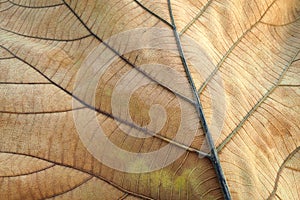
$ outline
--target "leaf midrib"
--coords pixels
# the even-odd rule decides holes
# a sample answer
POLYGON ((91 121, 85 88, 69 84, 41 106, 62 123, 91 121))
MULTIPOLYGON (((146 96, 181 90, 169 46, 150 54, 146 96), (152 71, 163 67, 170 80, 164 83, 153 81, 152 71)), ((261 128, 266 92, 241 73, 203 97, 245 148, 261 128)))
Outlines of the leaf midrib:
POLYGON ((190 84, 190 86, 196 100, 195 109, 197 110, 199 119, 200 119, 202 126, 210 151, 209 157, 214 168, 225 199, 230 200, 231 199, 231 195, 229 191, 228 185, 219 159, 211 133, 209 129, 203 109, 201 103, 200 98, 195 85, 188 66, 183 50, 179 34, 176 29, 176 27, 171 5, 171 0, 168 0, 168 7, 172 25, 173 25, 173 30, 175 39, 177 44, 178 52, 182 62, 182 64, 186 73, 186 75, 190 84))

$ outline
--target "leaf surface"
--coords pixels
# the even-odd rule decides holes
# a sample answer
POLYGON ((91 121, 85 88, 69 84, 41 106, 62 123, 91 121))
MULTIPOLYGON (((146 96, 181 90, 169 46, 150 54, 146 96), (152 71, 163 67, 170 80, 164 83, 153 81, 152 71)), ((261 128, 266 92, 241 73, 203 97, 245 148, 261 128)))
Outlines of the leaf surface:
MULTIPOLYGON (((272 0, 196 1, 183 0, 169 1, 138 1, 126 0, 98 1, 94 0, 82 1, 39 0, 23 1, 9 0, 0 2, 0 128, 0 199, 217 199, 224 199, 224 187, 228 186, 232 199, 299 199, 300 95, 300 4, 298 0, 272 0), (92 113, 107 137, 113 144, 127 151, 143 154, 167 147, 164 156, 155 158, 152 163, 165 164, 161 169, 145 173, 129 173, 112 168, 99 161, 87 147, 79 132, 75 113, 92 113), (136 28, 154 28, 168 30, 166 34, 154 40, 148 40, 147 31, 141 40, 145 46, 167 47, 174 51, 146 48, 125 52, 138 38, 128 37, 126 41, 114 40, 110 38, 136 28), (99 55, 106 55, 112 61, 100 77, 95 77, 97 84, 92 94, 88 89, 82 94, 77 92, 86 79, 92 83, 86 87, 91 89, 94 78, 88 75, 99 73, 92 68, 88 68, 85 75, 80 76, 82 68, 91 54, 100 45, 99 55), (131 77, 121 90, 137 85, 141 82, 148 83, 132 92, 128 104, 129 117, 122 112, 114 112, 114 106, 121 107, 127 101, 121 95, 116 104, 112 103, 115 91, 123 77, 132 72, 131 77), (206 55, 205 60, 190 46, 185 36, 194 40, 206 55), (179 150, 184 153, 174 161, 166 165, 168 157, 179 150), (145 67, 157 63, 177 72, 178 78, 161 66, 157 68, 145 67), (197 59, 201 60, 201 74, 194 64, 197 59), (202 110, 210 131, 205 130, 205 124, 201 116, 202 110), (222 176, 218 172, 218 165, 227 180, 220 183, 222 176), (183 129, 184 137, 176 138, 176 133, 183 129), (157 111, 154 105, 164 107, 164 112, 157 111), (162 122, 153 119, 165 116, 166 121, 162 122), (211 133, 213 143, 205 141, 211 133), (135 135, 152 136, 138 139, 135 135), (215 159, 212 151, 206 148, 212 148, 217 154, 215 159), (197 104, 198 94, 201 104, 197 104), (188 127, 181 124, 193 124, 188 127), (181 49, 185 54, 180 56, 181 49)), ((139 160, 132 160, 128 166, 131 170, 150 167, 139 160)), ((112 157, 118 156, 101 146, 95 146, 112 157)), ((82 127, 89 127, 89 122, 83 122, 82 127)), ((87 133, 92 135, 96 131, 89 129, 87 133)), ((87 140, 92 144, 93 140, 87 136, 87 140)))

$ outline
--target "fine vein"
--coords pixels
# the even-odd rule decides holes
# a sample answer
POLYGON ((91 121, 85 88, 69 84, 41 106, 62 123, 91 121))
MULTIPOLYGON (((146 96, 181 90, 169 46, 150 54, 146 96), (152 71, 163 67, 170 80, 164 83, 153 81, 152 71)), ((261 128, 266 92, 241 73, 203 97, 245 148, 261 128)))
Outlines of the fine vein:
POLYGON ((252 114, 258 109, 261 105, 270 95, 276 88, 280 85, 281 81, 289 68, 292 64, 300 52, 300 50, 298 50, 298 51, 287 65, 286 65, 277 79, 276 83, 268 89, 268 90, 261 98, 252 108, 246 115, 233 131, 223 140, 217 148, 217 151, 221 151, 223 148, 238 131, 252 114))
MULTIPOLYGON (((172 141, 169 139, 159 135, 146 129, 147 128, 140 127, 136 125, 118 117, 114 116, 109 113, 102 110, 94 107, 90 105, 78 97, 76 96, 71 92, 67 90, 52 80, 40 71, 25 60, 13 54, 10 50, 5 47, 1 45, 0 46, 0 47, 4 49, 11 54, 15 56, 15 58, 26 64, 36 71, 45 78, 52 84, 66 93, 83 105, 87 108, 92 110, 103 115, 107 117, 115 120, 126 125, 136 129, 137 130, 143 132, 143 133, 152 135, 154 137, 161 139, 174 145, 178 147, 183 148, 189 151, 198 153, 198 154, 203 156, 205 157, 209 156, 206 153, 196 149, 187 146, 178 142, 172 141)), ((32 113, 27 113, 30 114, 32 113)))
POLYGON ((217 65, 214 69, 213 71, 201 86, 198 91, 200 93, 202 93, 208 84, 212 79, 216 73, 217 73, 219 69, 223 64, 228 57, 242 40, 250 31, 260 23, 263 18, 266 14, 267 12, 273 5, 276 1, 277 0, 274 0, 268 7, 262 15, 257 22, 256 22, 239 37, 228 50, 221 59, 217 65))
POLYGON ((131 67, 135 69, 140 73, 150 80, 159 85, 168 91, 176 95, 182 99, 192 104, 196 103, 187 97, 175 91, 171 88, 165 85, 152 77, 144 71, 141 69, 140 69, 137 67, 126 58, 122 55, 116 50, 112 47, 106 42, 104 41, 96 34, 86 25, 78 14, 71 8, 69 4, 67 4, 65 0, 63 0, 63 1, 72 14, 74 15, 90 34, 93 36, 100 42, 104 45, 110 50, 114 53, 126 63, 131 67))

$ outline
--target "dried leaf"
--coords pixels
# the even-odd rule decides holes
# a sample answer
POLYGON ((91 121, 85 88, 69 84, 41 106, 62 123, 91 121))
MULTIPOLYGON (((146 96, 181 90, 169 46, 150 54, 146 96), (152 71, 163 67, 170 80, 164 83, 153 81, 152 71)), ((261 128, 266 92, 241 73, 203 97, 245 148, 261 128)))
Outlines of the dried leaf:
POLYGON ((300 60, 300 0, 254 1, 239 0, 227 1, 184 0, 139 1, 135 0, 109 1, 81 1, 39 0, 23 1, 9 0, 0 2, 0 135, 0 199, 211 199, 229 198, 229 192, 232 199, 300 199, 299 159, 300 137, 300 60), (161 152, 147 159, 143 156, 156 151, 161 152), (115 151, 109 144, 125 151, 115 151), (141 157, 131 157, 127 155, 137 155, 141 157))

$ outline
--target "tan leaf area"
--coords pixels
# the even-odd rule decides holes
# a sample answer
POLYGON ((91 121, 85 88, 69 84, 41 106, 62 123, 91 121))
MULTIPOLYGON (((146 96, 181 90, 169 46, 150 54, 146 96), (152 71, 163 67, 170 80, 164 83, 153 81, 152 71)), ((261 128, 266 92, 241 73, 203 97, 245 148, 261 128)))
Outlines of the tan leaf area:
POLYGON ((0 0, 0 199, 22 200, 27 199, 115 199, 124 200, 147 199, 221 199, 240 199, 300 199, 300 56, 300 0, 294 0, 173 0, 88 0, 84 1, 74 0, 0 0), (97 136, 99 129, 91 125, 94 121, 109 142, 124 151, 143 156, 164 149, 163 153, 149 160, 137 159, 126 160, 123 154, 110 150, 97 136), (162 31, 154 37, 149 35, 151 27, 162 31), (161 166, 154 170, 141 173, 132 172, 154 167, 161 166), (140 35, 121 35, 133 30, 140 31, 140 35), (108 164, 113 159, 120 164, 119 169, 108 164), (172 162, 168 162, 176 153, 180 154, 172 162), (132 93, 127 92, 132 87, 132 93))

